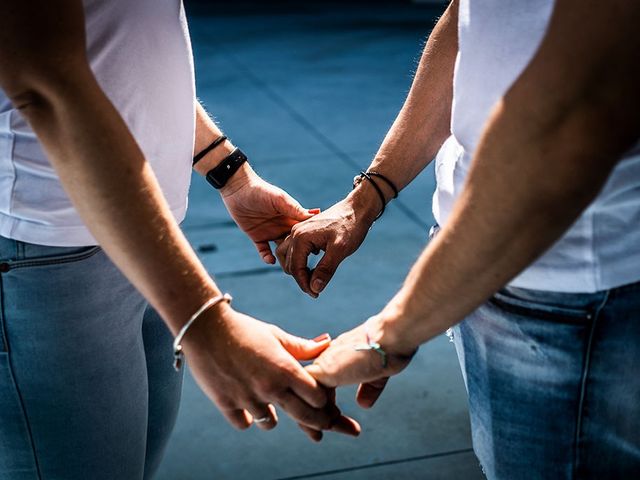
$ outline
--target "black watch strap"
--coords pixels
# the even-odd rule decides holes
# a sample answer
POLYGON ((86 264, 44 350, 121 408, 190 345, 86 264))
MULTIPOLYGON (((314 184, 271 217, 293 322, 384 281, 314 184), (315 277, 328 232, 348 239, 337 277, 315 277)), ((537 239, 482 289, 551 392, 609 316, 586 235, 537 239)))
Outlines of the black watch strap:
POLYGON ((206 174, 206 179, 214 188, 219 189, 223 188, 236 171, 248 160, 246 155, 238 148, 236 148, 218 165, 206 174))

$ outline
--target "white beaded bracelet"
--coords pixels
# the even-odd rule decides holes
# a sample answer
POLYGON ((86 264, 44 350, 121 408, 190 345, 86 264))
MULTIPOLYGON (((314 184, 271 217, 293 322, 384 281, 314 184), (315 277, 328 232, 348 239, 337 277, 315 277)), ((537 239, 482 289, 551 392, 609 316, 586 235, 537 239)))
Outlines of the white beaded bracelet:
POLYGON ((181 344, 183 338, 191 326, 200 315, 210 308, 224 301, 228 302, 230 304, 232 300, 232 296, 227 293, 212 298, 206 302, 194 313, 180 330, 176 336, 173 343, 173 347, 174 361, 173 365, 175 370, 179 371, 182 365, 184 356, 183 352, 183 348, 181 344))

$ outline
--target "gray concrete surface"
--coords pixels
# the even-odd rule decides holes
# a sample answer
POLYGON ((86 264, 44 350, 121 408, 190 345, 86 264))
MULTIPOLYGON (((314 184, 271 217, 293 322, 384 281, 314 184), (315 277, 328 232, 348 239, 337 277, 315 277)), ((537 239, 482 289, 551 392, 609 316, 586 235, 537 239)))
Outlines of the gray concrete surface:
MULTIPOLYGON (((349 7, 338 4, 300 2, 292 7, 280 2, 277 9, 256 4, 253 9, 225 4, 215 8, 193 5, 189 11, 196 63, 198 94, 231 138, 248 153, 256 169, 268 180, 283 187, 307 206, 326 208, 346 194, 357 170, 366 167, 404 100, 421 46, 442 7, 407 5, 392 7, 382 4, 349 7)), ((187 375, 178 423, 159 474, 158 479, 466 479, 483 478, 471 449, 466 398, 453 347, 443 335, 422 348, 408 369, 392 381, 377 406, 369 412, 359 409, 353 400, 354 388, 339 391, 340 407, 360 421, 364 430, 358 440, 327 434, 321 444, 312 444, 283 413, 279 427, 272 432, 232 430, 187 375)), ((214 274, 224 290, 234 294, 236 308, 301 335, 314 336, 326 330, 334 336, 355 325, 382 307, 398 287, 425 243, 428 225, 432 223, 430 199, 434 175, 429 168, 391 205, 382 220, 375 225, 362 248, 343 265, 321 298, 313 301, 298 290, 293 280, 261 262, 253 247, 229 219, 217 193, 200 178, 193 178, 189 214, 183 228, 209 270, 214 274)))

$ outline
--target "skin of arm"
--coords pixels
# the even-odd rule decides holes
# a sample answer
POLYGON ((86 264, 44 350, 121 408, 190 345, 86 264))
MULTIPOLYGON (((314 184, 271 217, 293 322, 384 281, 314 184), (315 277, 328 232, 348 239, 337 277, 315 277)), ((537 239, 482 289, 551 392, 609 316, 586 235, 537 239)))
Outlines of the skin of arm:
MULTIPOLYGON (((640 6, 633 2, 614 0, 605 3, 579 0, 558 0, 542 44, 521 76, 494 107, 486 124, 463 191, 446 226, 422 254, 411 270, 402 288, 382 311, 366 323, 369 334, 392 354, 408 355, 423 343, 460 321, 536 259, 564 233, 597 195, 623 153, 635 143, 640 133, 640 68, 637 63, 640 46, 637 24, 640 20, 640 6)), ((362 382, 371 382, 360 395, 361 403, 370 406, 381 392, 386 377, 400 371, 408 360, 392 361, 386 370, 367 355, 355 355, 352 346, 354 341, 361 342, 366 327, 360 326, 337 339, 309 371, 326 385, 362 382)))
MULTIPOLYGON (((404 188, 428 165, 450 133, 453 73, 457 50, 457 23, 458 1, 454 0, 437 23, 427 42, 417 69, 408 97, 383 142, 369 168, 382 174, 391 180, 398 189, 404 188)), ((313 297, 317 297, 331 279, 340 263, 360 246, 382 206, 379 196, 368 181, 363 181, 343 200, 312 219, 294 226, 291 235, 277 247, 277 256, 285 272, 292 275, 302 290, 313 297), (308 255, 321 250, 326 252, 312 273, 307 267, 308 255)), ((393 192, 384 182, 378 181, 387 201, 391 199, 393 192)))
MULTIPOLYGON (((174 334, 203 303, 220 292, 190 247, 171 214, 154 174, 121 117, 100 88, 89 66, 85 51, 84 12, 81 0, 7 1, 0 17, 0 86, 32 127, 77 211, 107 254, 158 311, 174 334)), ((328 401, 329 394, 301 368, 296 358, 312 358, 327 346, 327 338, 315 342, 294 337, 277 328, 236 312, 225 303, 204 313, 183 341, 184 350, 197 382, 232 424, 238 428, 250 427, 253 415, 272 417, 272 422, 260 424, 260 428, 273 428, 277 422, 272 404, 278 404, 300 423, 317 430, 332 428, 357 434, 357 425, 341 416, 335 405, 328 401)))
MULTIPOLYGON (((265 181, 257 175, 248 162, 245 162, 220 191, 223 200, 230 214, 242 231, 246 233, 253 242, 259 254, 265 263, 274 264, 276 260, 271 250, 269 241, 282 238, 290 232, 293 225, 310 218, 320 209, 305 209, 285 191, 265 181)), ((196 121, 195 152, 200 152, 221 135, 223 134, 201 104, 196 104, 196 121)), ((202 176, 222 162, 236 147, 227 139, 226 141, 208 153, 195 164, 194 169, 202 176)))

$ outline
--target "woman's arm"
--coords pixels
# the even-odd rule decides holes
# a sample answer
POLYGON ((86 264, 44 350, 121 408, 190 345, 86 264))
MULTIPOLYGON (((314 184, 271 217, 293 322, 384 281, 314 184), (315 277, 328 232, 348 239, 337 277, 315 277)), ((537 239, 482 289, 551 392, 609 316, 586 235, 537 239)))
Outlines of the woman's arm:
MULTIPOLYGON (((21 0, 4 2, 0 22, 0 86, 32 127, 77 211, 107 254, 157 310, 174 334, 199 307, 220 291, 197 258, 174 220, 151 169, 123 120, 98 85, 86 59, 83 5, 80 0, 21 0)), ((317 343, 294 338, 276 328, 237 313, 227 305, 221 304, 204 313, 184 340, 185 352, 195 377, 202 388, 236 427, 245 428, 251 424, 252 415, 273 415, 267 404, 279 404, 301 423, 317 429, 328 428, 339 415, 327 401, 327 393, 300 366, 294 357, 309 358, 326 346, 326 341, 317 343)), ((276 425, 274 416, 271 422, 260 426, 271 428, 276 425)))

